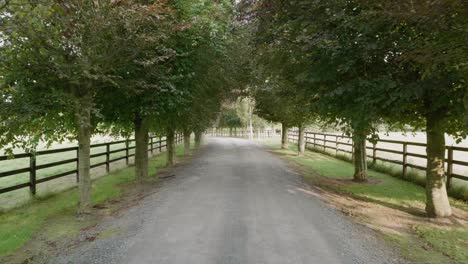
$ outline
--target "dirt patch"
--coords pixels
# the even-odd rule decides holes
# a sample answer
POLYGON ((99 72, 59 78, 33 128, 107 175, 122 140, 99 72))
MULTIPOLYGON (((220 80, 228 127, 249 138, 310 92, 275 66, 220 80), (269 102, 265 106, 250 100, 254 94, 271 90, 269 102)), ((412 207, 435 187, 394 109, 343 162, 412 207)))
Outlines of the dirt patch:
MULTIPOLYGON (((282 154, 290 169, 302 175, 307 175, 307 177, 303 177, 303 182, 307 184, 307 187, 319 194, 320 198, 342 211, 348 212, 346 214, 366 219, 363 223, 376 229, 392 232, 399 232, 402 228, 410 230, 413 226, 420 224, 428 224, 442 226, 468 227, 468 212, 455 207, 453 207, 453 215, 448 218, 429 218, 425 216, 424 204, 420 203, 415 203, 410 207, 406 205, 395 206, 391 204, 386 204, 381 201, 374 201, 370 198, 353 196, 352 194, 339 189, 340 186, 356 183, 349 179, 342 179, 325 177, 309 169, 304 167, 293 161, 287 159, 282 154)), ((369 181, 362 184, 377 184, 383 181, 379 179, 369 179, 369 181)))

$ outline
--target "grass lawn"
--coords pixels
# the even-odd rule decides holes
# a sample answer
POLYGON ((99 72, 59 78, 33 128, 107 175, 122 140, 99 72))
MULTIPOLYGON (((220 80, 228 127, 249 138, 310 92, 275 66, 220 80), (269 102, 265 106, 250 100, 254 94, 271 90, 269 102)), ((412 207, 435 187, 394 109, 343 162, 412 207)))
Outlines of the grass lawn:
MULTIPOLYGON (((399 211, 419 214, 423 213, 425 198, 425 192, 424 188, 412 183, 391 176, 387 174, 369 170, 370 183, 362 184, 350 181, 354 172, 354 166, 349 162, 316 152, 308 151, 304 157, 297 156, 296 145, 291 144, 289 150, 281 150, 279 144, 269 142, 265 145, 274 152, 299 165, 305 171, 304 176, 305 180, 314 185, 346 195, 351 196, 360 200, 373 203, 399 211)), ((422 215, 418 216, 410 215, 414 218, 419 219, 414 226, 409 226, 406 234, 385 234, 387 239, 400 248, 401 253, 413 260, 423 263, 468 263, 468 227, 460 224, 446 224, 438 226, 430 221, 422 215)), ((452 206, 460 210, 468 210, 468 204, 462 201, 451 199, 452 206)), ((372 218, 367 220, 372 222, 372 218)))
MULTIPOLYGON (((10 254, 30 240, 39 230, 50 229, 51 233, 50 236, 60 236, 61 234, 77 232, 82 228, 90 224, 89 222, 75 220, 75 214, 78 198, 77 187, 58 193, 38 198, 21 207, 0 213, 0 257, 10 254), (56 220, 63 218, 69 218, 65 225, 55 224, 51 228, 50 223, 61 223, 56 220)), ((134 182, 134 167, 128 167, 99 178, 93 181, 92 190, 92 200, 93 204, 98 204, 113 198, 120 196, 125 185, 134 182)), ((166 155, 157 155, 150 158, 149 173, 153 178, 156 174, 156 170, 165 167, 166 161, 166 155)), ((183 153, 183 146, 178 144, 176 153, 180 157, 183 153)))

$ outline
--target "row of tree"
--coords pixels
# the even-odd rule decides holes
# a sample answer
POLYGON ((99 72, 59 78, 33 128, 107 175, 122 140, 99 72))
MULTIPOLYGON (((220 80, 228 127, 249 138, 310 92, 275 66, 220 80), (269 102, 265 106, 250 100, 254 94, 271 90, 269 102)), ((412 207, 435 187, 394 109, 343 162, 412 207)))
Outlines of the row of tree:
POLYGON ((258 114, 269 120, 283 123, 283 131, 292 126, 300 127, 302 146, 304 125, 318 118, 325 123, 334 123, 353 136, 354 146, 355 181, 362 182, 367 180, 366 141, 376 139, 378 124, 384 122, 392 127, 402 127, 406 125, 425 130, 427 134, 426 211, 430 217, 442 217, 452 215, 445 183, 444 161, 445 153, 445 133, 460 139, 465 138, 467 129, 463 122, 464 112, 463 98, 466 98, 467 50, 468 37, 466 23, 468 11, 466 2, 461 0, 429 1, 408 0, 388 1, 344 0, 287 1, 275 0, 245 0, 240 3, 243 12, 238 19, 246 31, 250 32, 250 46, 256 58, 253 67, 255 71, 253 89, 258 114))
POLYGON ((91 137, 98 133, 111 133, 127 137, 134 135, 136 140, 135 159, 135 173, 138 180, 144 180, 148 175, 148 136, 150 132, 167 136, 168 163, 172 164, 174 160, 174 138, 176 131, 183 132, 187 152, 190 147, 190 136, 194 131, 196 142, 200 142, 202 133, 216 117, 224 97, 231 87, 236 85, 236 73, 234 69, 231 30, 231 19, 234 15, 232 1, 184 0, 46 0, 40 1, 10 0, 0 7, 0 147, 22 147, 33 151, 38 142, 50 142, 77 139, 79 146, 79 214, 88 214, 91 207, 90 149, 91 137))

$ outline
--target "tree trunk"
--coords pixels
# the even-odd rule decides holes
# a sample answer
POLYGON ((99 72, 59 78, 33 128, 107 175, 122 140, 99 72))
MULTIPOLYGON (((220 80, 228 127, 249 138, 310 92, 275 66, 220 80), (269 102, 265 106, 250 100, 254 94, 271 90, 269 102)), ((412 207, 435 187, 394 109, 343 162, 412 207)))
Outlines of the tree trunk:
POLYGON ((83 103, 78 103, 77 110, 75 113, 75 120, 78 131, 78 176, 79 174, 78 182, 79 198, 78 215, 81 216, 91 213, 91 188, 90 165, 90 153, 91 137, 93 129, 91 119, 91 110, 92 108, 90 102, 86 102, 86 98, 83 103))
POLYGON ((357 182, 363 182, 367 181, 368 173, 367 166, 366 143, 366 138, 367 136, 365 132, 358 131, 354 131, 353 137, 354 153, 354 159, 353 159, 355 171, 354 173, 353 180, 357 182))
POLYGON ((444 164, 445 154, 444 122, 443 117, 439 114, 429 114, 427 117, 427 160, 426 183, 426 211, 429 217, 446 217, 451 215, 452 211, 450 206, 446 188, 444 164))
POLYGON ((136 144, 135 149, 135 176, 137 180, 141 182, 148 177, 148 154, 149 134, 148 136, 149 130, 149 123, 147 118, 143 118, 139 116, 136 116, 134 121, 135 131, 135 140, 136 144))
POLYGON ((305 128, 303 124, 302 123, 299 127, 298 145, 298 154, 301 156, 303 156, 305 152, 305 128))
POLYGON ((190 155, 190 145, 191 131, 189 130, 184 130, 183 135, 184 133, 184 155, 186 156, 190 155))
POLYGON ((288 149, 288 128, 286 124, 284 123, 282 123, 282 139, 281 144, 282 142, 281 148, 284 149, 288 149))
POLYGON ((202 136, 203 136, 201 131, 195 131, 195 147, 198 148, 201 146, 202 142, 202 136))
POLYGON ((169 128, 170 129, 167 129, 166 141, 167 149, 167 166, 173 166, 175 163, 175 132, 173 129, 169 128))

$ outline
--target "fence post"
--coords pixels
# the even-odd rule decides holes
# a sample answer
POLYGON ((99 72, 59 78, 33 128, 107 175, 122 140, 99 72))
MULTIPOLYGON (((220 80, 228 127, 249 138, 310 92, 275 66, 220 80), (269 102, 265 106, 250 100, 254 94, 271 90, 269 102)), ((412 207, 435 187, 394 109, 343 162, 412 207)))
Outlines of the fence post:
POLYGON ((335 151, 335 156, 338 156, 339 145, 339 141, 338 140, 339 136, 335 136, 335 147, 336 153, 335 151))
POLYGON ((110 171, 110 143, 107 143, 106 146, 106 172, 109 173, 110 171))
POLYGON ((447 167, 447 173, 446 186, 447 190, 449 190, 451 186, 452 177, 453 171, 453 150, 452 146, 448 146, 447 148, 448 150, 447 167))
POLYGON ((150 137, 150 145, 151 143, 150 148, 151 154, 153 154, 153 137, 150 137))
POLYGON ((405 141, 403 144, 403 160, 402 164, 403 168, 402 174, 403 178, 406 178, 407 170, 407 144, 405 141))
POLYGON ((313 133, 313 147, 315 150, 316 146, 316 133, 313 133))
POLYGON ((372 162, 374 166, 376 163, 376 143, 372 143, 373 145, 373 152, 372 157, 373 159, 372 162))
POLYGON ((78 184, 79 180, 79 162, 80 164, 79 155, 79 147, 77 147, 76 150, 76 181, 78 184))
POLYGON ((128 149, 129 151, 128 146, 129 148, 128 138, 125 140, 125 162, 127 165, 128 167, 128 149))
POLYGON ((162 152, 162 138, 160 135, 159 140, 159 144, 158 149, 159 147, 159 152, 162 152))
POLYGON ((31 153, 30 154, 30 184, 29 189, 30 187, 30 192, 32 195, 36 195, 36 158, 35 154, 31 153))
POLYGON ((326 141, 327 135, 324 134, 324 141, 323 145, 324 143, 323 147, 323 151, 326 152, 326 147, 327 139, 326 141))

